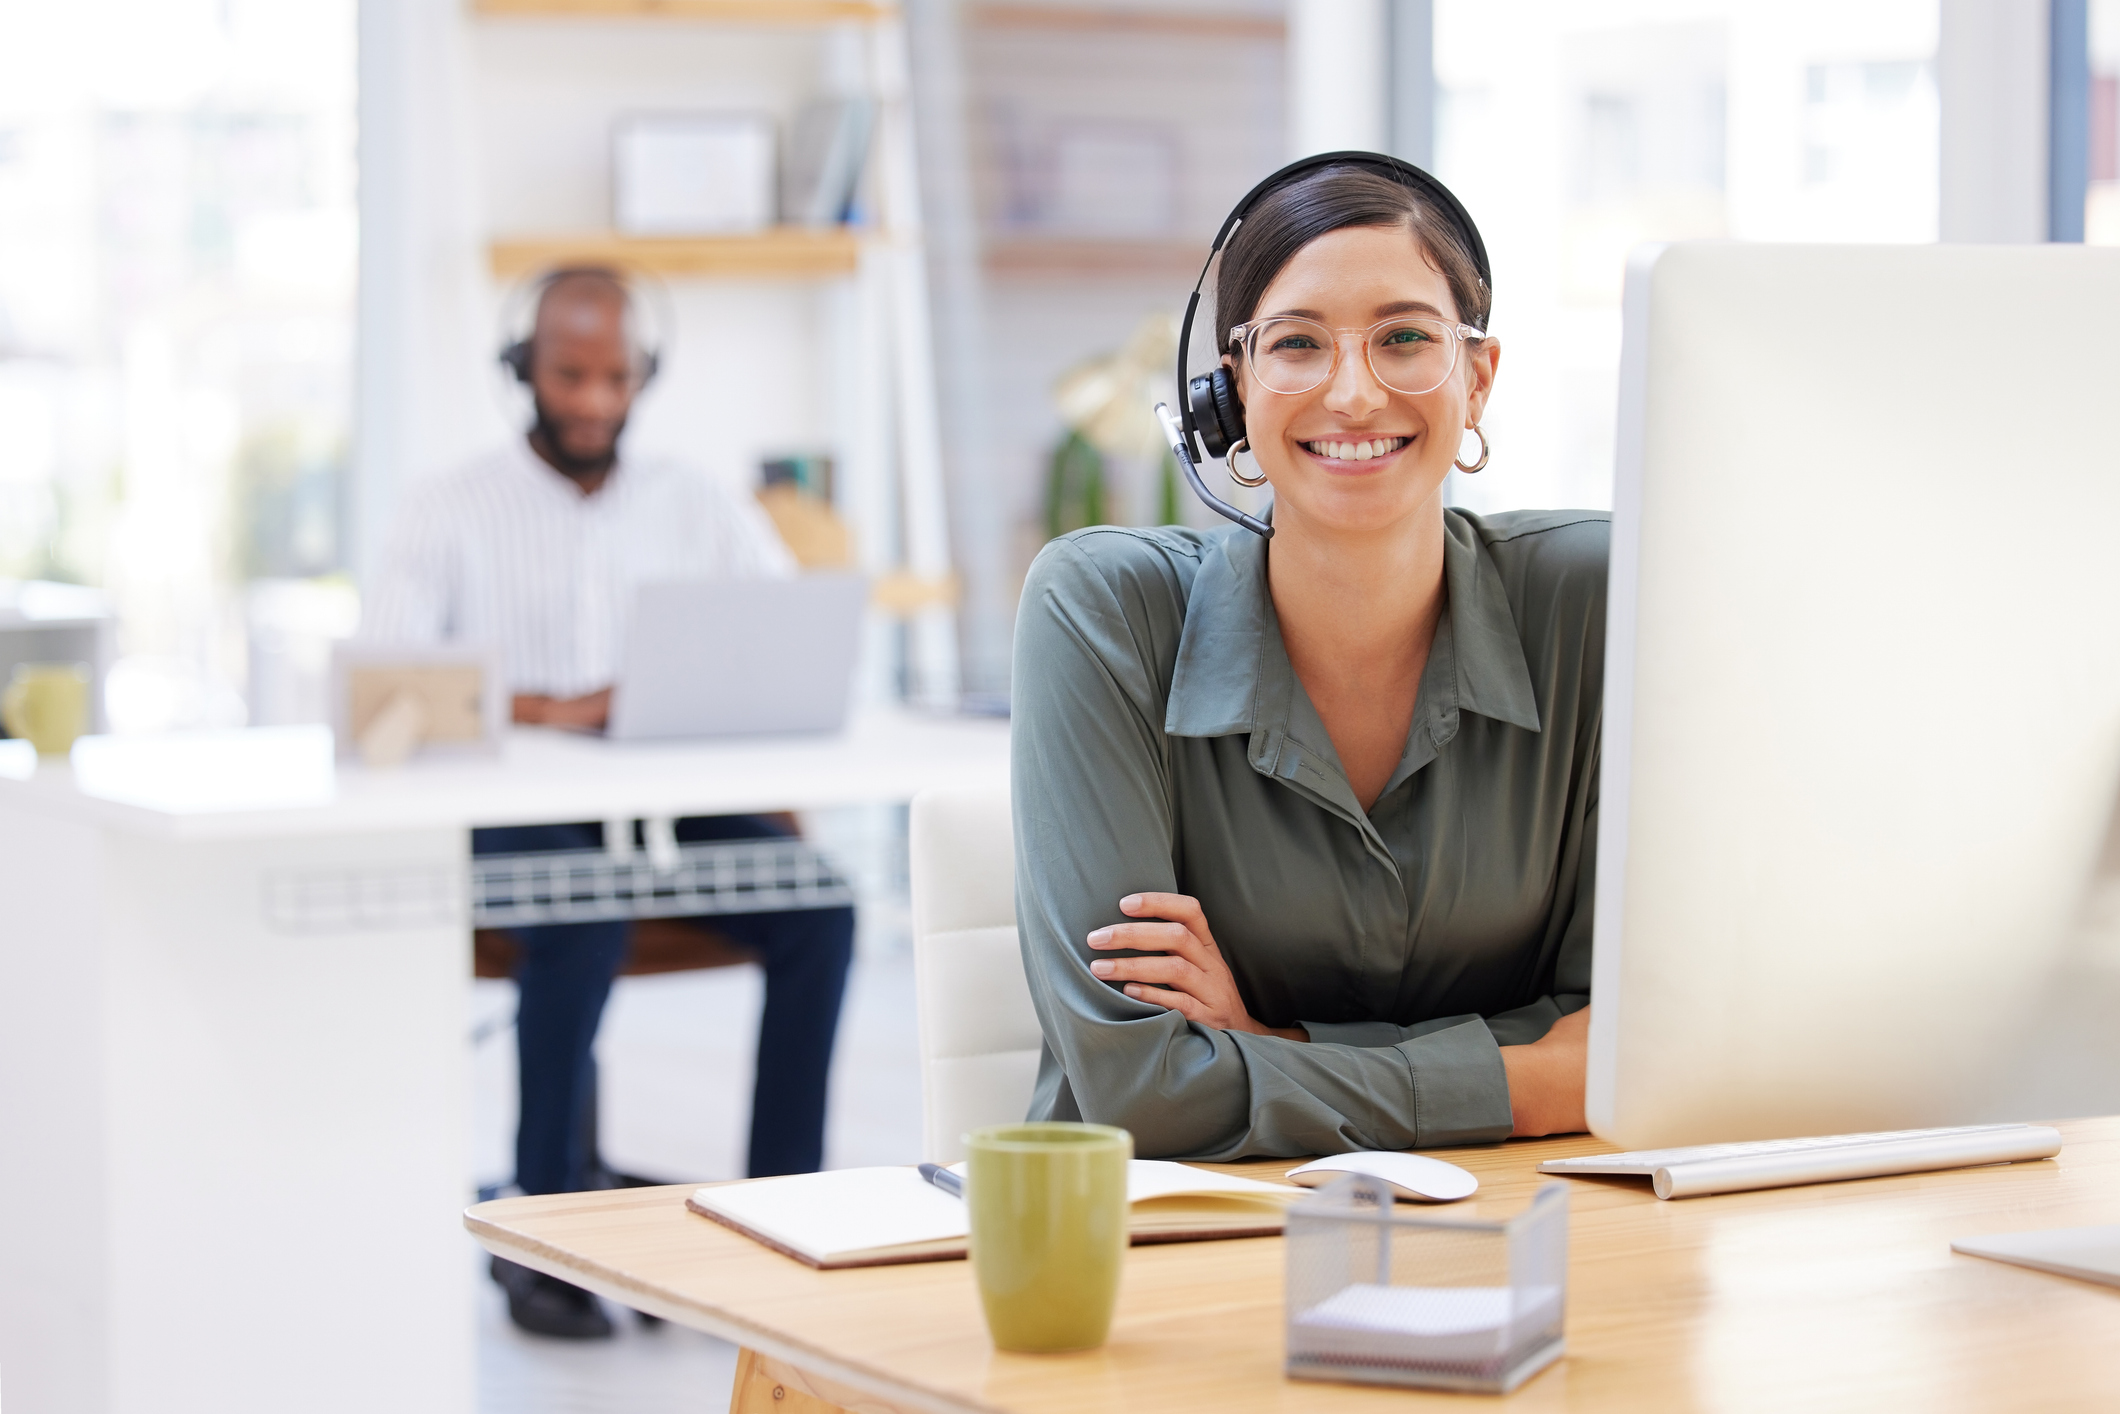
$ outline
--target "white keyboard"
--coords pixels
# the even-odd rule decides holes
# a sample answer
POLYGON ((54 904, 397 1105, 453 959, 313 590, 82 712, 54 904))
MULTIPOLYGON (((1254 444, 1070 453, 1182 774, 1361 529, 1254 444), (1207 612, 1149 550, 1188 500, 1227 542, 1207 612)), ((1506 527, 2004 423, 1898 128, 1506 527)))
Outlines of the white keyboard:
POLYGON ((1558 1175, 1633 1175, 1650 1177, 1657 1196, 1664 1199, 2053 1157, 2061 1148, 2060 1132, 2046 1126, 1999 1124, 1714 1144, 1550 1160, 1539 1165, 1539 1172, 1558 1175))

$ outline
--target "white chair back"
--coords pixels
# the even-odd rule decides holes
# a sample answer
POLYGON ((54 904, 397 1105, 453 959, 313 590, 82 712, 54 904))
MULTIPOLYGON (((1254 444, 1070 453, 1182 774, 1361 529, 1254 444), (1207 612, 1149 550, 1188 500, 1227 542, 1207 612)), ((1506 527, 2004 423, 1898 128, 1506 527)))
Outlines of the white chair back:
POLYGON ((931 791, 914 798, 910 815, 910 879, 923 1109, 923 1152, 929 1162, 948 1163, 964 1158, 962 1135, 981 1126, 1021 1121, 1029 1108, 1043 1039, 1022 967, 1015 917, 1011 805, 1006 787, 986 792, 931 791))

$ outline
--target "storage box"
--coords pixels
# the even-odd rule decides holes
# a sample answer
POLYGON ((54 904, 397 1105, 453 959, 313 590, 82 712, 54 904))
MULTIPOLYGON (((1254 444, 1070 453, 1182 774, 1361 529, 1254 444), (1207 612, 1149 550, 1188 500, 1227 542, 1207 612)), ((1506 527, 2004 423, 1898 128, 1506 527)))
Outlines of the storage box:
POLYGON ((622 235, 671 237, 758 232, 773 225, 776 202, 775 132, 771 117, 754 114, 654 114, 622 118, 614 132, 613 167, 614 226, 622 235))
POLYGON ((1446 1216, 1433 1208, 1396 1205, 1387 1185, 1351 1174, 1294 1205, 1287 1221, 1287 1374, 1292 1378, 1505 1393, 1562 1354, 1567 1254, 1567 1189, 1561 1182, 1544 1185, 1527 1209, 1505 1222, 1446 1216))

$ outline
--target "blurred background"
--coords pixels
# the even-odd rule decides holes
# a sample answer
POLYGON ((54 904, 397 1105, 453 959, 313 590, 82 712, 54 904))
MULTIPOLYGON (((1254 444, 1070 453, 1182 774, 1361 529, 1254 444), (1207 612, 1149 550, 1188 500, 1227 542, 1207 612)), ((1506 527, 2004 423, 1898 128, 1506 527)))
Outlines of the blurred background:
MULTIPOLYGON (((879 582, 864 691, 870 699, 1005 710, 1014 606, 1030 559, 1050 536, 1087 523, 1212 523, 1173 477, 1147 408, 1170 394, 1177 317, 1226 210, 1260 177, 1296 155, 1345 147, 1386 149, 1434 170, 1466 200, 1492 251, 1503 375, 1488 418, 1493 464, 1447 491, 1469 509, 1609 505, 1624 262, 1638 242, 1698 238, 1833 242, 2120 241, 2120 0, 746 0, 0 0, 0 625, 108 614, 105 714, 116 732, 324 721, 331 644, 358 631, 362 586, 407 489, 522 430, 528 412, 494 361, 537 271, 572 260, 613 261, 641 273, 666 321, 663 373, 636 410, 626 447, 684 457, 766 503, 806 563, 854 562, 879 582)), ((600 1046, 612 1156, 645 1172, 735 1173, 757 978, 729 969, 622 984, 600 1046)), ((595 1350, 538 1349, 487 1310, 481 1396, 490 1410, 688 1408, 727 1379, 728 1347, 675 1330, 595 1350)), ((857 975, 835 1080, 829 1163, 909 1162, 918 1143, 909 968, 901 952, 857 975)), ((513 1120, 506 983, 479 984, 480 1175, 505 1174, 513 1120)), ((1785 337, 1822 356, 1858 336, 1827 310, 1792 310, 1785 337)), ((889 958, 903 914, 864 902, 864 958, 889 958)), ((902 898, 902 860, 883 859, 864 899, 902 898)), ((813 825, 897 839, 897 821, 813 825)))
POLYGON ((1257 176, 1306 149, 1378 146, 1430 165, 1465 197, 1493 248, 1505 373, 1492 414, 1494 465, 1451 493, 1473 508, 1607 503, 1624 253, 1649 238, 2120 240, 2120 5, 1959 0, 1156 0, 1156 4, 914 0, 901 11, 854 0, 711 0, 649 8, 606 0, 89 0, 64 6, 0 0, 0 578, 93 586, 117 615, 107 708, 117 730, 318 720, 328 641, 356 629, 362 574, 405 487, 506 435, 523 415, 493 371, 508 290, 537 267, 588 253, 656 271, 676 318, 667 373, 636 415, 630 446, 681 454, 750 489, 770 461, 808 458, 863 567, 904 578, 876 691, 936 699, 1006 692, 1013 603, 1028 559, 1056 528, 1200 516, 1170 482, 1139 405, 1165 391, 1170 331, 1217 221, 1257 176), (755 232, 627 239, 616 218, 615 153, 641 116, 762 118, 785 166, 818 125, 858 104, 869 132, 829 230, 791 229, 785 200, 755 232))

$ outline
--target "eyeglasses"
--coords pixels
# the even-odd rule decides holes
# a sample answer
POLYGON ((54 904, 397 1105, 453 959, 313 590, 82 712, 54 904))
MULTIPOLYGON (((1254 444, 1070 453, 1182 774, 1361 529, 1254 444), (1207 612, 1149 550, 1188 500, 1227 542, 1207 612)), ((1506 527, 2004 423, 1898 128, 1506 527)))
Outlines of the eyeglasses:
POLYGON ((1229 342, 1240 348, 1256 379, 1269 391, 1284 394, 1303 394, 1325 383, 1338 369, 1340 358, 1339 335, 1361 334, 1363 351, 1372 375, 1386 388, 1407 395, 1425 394, 1441 386, 1453 371, 1461 341, 1486 338, 1482 329, 1413 315, 1381 321, 1367 329, 1332 329, 1313 320, 1281 316, 1232 327, 1229 342))

